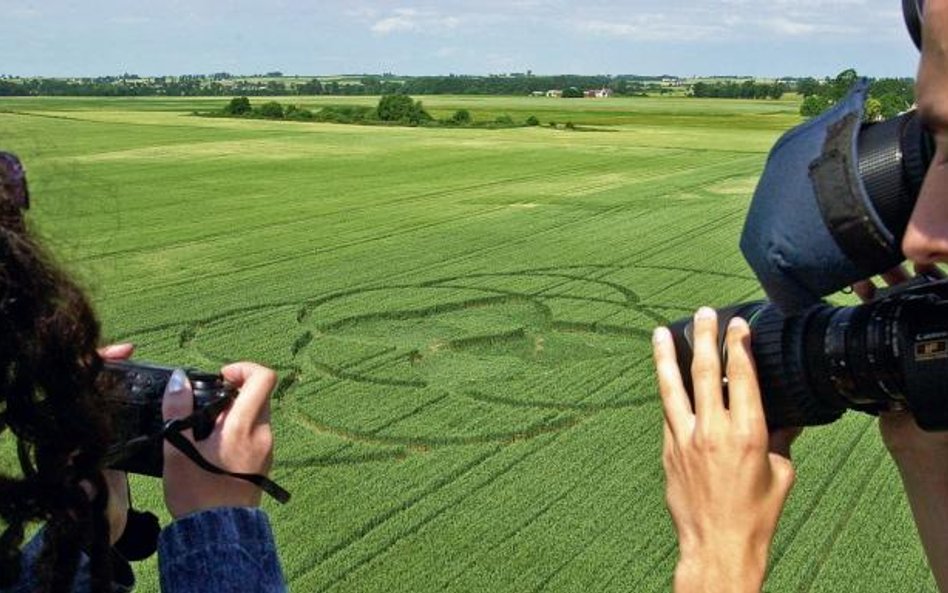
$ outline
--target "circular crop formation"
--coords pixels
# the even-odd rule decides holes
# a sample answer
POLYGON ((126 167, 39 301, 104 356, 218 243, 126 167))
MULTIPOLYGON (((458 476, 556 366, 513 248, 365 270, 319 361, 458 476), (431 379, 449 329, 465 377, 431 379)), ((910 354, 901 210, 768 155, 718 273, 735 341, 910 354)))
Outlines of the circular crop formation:
MULTIPOLYGON (((625 276, 631 270, 610 265, 471 274, 389 286, 352 289, 304 300, 242 309, 186 326, 180 333, 180 345, 207 360, 220 361, 238 344, 245 347, 265 346, 256 357, 280 369, 282 380, 276 397, 306 417, 307 426, 351 440, 380 444, 419 444, 427 446, 519 439, 567 427, 598 411, 632 407, 654 400, 649 339, 652 328, 688 313, 687 306, 660 304, 661 288, 644 288, 641 294, 612 278, 625 276)), ((655 267, 631 269, 643 278, 662 274, 653 285, 660 287, 714 273, 655 267)), ((753 286, 753 279, 735 276, 731 280, 753 286)))

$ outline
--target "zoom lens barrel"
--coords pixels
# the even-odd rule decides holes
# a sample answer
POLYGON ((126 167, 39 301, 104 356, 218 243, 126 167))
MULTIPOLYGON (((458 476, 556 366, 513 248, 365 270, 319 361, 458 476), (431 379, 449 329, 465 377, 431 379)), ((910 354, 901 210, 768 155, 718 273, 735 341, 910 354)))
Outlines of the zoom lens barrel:
MULTIPOLYGON (((747 319, 751 329, 751 346, 757 369, 767 423, 771 428, 828 424, 837 420, 848 408, 873 414, 895 407, 912 410, 918 425, 927 430, 948 430, 948 313, 948 279, 916 285, 875 302, 854 307, 835 307, 821 303, 793 317, 785 317, 775 305, 762 301, 735 305, 719 310, 719 327, 725 327, 730 318, 737 316, 747 319)), ((690 372, 693 348, 692 319, 684 319, 670 325, 686 389, 692 394, 690 372)), ((726 357, 723 331, 718 344, 726 357)))

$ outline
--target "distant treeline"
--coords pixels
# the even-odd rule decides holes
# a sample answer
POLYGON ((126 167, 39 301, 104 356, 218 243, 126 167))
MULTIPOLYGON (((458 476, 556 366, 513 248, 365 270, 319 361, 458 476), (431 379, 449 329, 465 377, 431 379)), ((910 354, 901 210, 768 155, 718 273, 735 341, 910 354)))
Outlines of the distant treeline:
POLYGON ((649 92, 668 92, 669 88, 652 79, 629 77, 561 75, 555 76, 487 77, 445 76, 420 77, 405 79, 403 93, 424 95, 455 94, 508 95, 526 95, 554 90, 579 89, 583 90, 609 88, 617 95, 639 94, 649 92))
POLYGON ((71 79, 45 78, 0 79, 0 96, 103 96, 108 97, 131 96, 231 96, 235 94, 255 96, 294 94, 322 94, 322 88, 317 79, 315 87, 319 92, 307 92, 313 85, 303 83, 291 85, 279 80, 230 80, 199 76, 143 78, 108 77, 71 79))
POLYGON ((380 76, 345 77, 333 80, 308 79, 302 80, 274 78, 266 79, 240 79, 225 73, 210 75, 144 78, 133 75, 110 77, 63 79, 59 78, 0 78, 0 96, 235 96, 312 95, 377 95, 400 94, 430 95, 445 94, 521 95, 574 88, 583 90, 609 88, 615 94, 623 95, 672 92, 670 86, 678 83, 674 77, 665 77, 670 82, 664 84, 654 77, 622 76, 591 76, 569 75, 545 76, 523 75, 406 77, 380 76))
MULTIPOLYGON (((261 77, 240 78, 227 73, 145 78, 130 74, 112 77, 84 78, 0 78, 0 96, 282 96, 415 95, 528 95, 559 91, 563 97, 583 97, 586 90, 609 89, 611 95, 626 96, 684 93, 694 97, 757 99, 778 99, 788 92, 796 92, 804 98, 800 113, 807 116, 820 113, 841 98, 858 76, 854 70, 846 70, 834 78, 785 78, 770 83, 749 79, 714 77, 697 82, 672 76, 590 76, 572 75, 540 76, 524 74, 477 76, 455 75, 446 76, 400 77, 391 74, 342 76, 330 79, 287 77, 276 71, 261 77)), ((867 110, 869 118, 888 117, 911 106, 914 101, 914 83, 911 78, 873 80, 867 110)))
POLYGON ((759 83, 753 80, 746 80, 739 83, 734 81, 716 82, 698 82, 692 85, 691 90, 692 96, 700 98, 723 98, 746 99, 780 99, 788 90, 788 85, 782 82, 770 83, 759 83))

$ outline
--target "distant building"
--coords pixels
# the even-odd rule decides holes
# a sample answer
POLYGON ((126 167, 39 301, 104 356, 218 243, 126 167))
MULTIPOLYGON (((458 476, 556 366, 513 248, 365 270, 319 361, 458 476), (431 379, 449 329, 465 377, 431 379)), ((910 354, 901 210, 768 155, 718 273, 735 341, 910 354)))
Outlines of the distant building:
POLYGON ((562 97, 562 90, 556 89, 551 89, 546 92, 546 97, 558 98, 562 97))
POLYGON ((608 98, 612 96, 613 92, 611 88, 603 88, 599 89, 593 89, 584 91, 584 96, 587 98, 608 98))
POLYGON ((533 91, 530 96, 537 97, 543 97, 547 95, 545 94, 548 94, 543 91, 533 91))

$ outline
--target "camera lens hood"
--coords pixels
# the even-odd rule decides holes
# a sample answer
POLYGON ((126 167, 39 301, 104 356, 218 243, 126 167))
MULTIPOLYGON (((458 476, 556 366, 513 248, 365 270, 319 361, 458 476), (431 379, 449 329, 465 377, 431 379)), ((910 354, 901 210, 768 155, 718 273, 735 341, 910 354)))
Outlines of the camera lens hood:
POLYGON ((848 95, 826 112, 784 134, 771 151, 749 208, 740 242, 741 250, 770 299, 787 315, 795 314, 816 303, 824 296, 894 265, 902 259, 898 243, 876 214, 858 172, 857 140, 869 86, 867 80, 859 79, 848 95))

